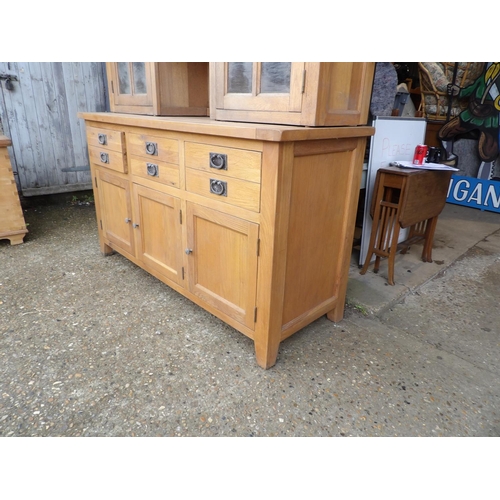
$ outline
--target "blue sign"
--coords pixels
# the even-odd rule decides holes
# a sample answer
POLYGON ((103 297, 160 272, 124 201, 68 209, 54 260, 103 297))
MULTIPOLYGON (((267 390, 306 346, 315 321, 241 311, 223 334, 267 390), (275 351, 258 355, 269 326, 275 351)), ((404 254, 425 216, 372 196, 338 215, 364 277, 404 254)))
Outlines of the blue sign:
POLYGON ((485 211, 500 212, 500 182, 474 178, 470 177, 456 175, 452 175, 448 191, 447 200, 448 203, 457 204, 479 209, 485 211))

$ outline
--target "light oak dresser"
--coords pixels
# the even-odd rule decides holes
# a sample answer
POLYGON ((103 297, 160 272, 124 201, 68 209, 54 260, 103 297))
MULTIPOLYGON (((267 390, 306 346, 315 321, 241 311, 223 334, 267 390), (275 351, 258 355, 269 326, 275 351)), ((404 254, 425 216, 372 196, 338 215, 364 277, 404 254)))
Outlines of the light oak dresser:
POLYGON ((277 125, 221 122, 205 118, 140 116, 114 113, 81 113, 80 117, 85 119, 95 198, 98 228, 102 254, 118 252, 166 284, 253 340, 257 362, 263 369, 275 365, 280 342, 323 315, 336 322, 343 318, 349 265, 366 140, 375 131, 370 126, 313 128, 277 125))

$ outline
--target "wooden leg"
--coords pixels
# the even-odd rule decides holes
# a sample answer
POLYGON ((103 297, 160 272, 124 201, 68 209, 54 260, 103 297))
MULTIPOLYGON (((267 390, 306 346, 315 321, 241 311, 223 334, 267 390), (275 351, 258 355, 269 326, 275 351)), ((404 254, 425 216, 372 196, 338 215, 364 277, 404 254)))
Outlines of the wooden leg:
POLYGON ((271 319, 275 320, 270 323, 267 320, 266 316, 266 311, 262 310, 261 312, 263 317, 261 325, 257 324, 254 334, 254 345, 256 358, 258 365, 262 368, 267 369, 271 367, 276 363, 281 339, 281 321, 276 321, 276 317, 271 319))
POLYGON ((255 339, 254 344, 257 363, 261 368, 267 369, 272 367, 276 362, 278 354, 280 342, 279 339, 276 342, 275 338, 272 342, 269 338, 267 341, 260 341, 257 339, 255 339))
POLYGON ((331 321, 337 323, 343 320, 344 314, 345 303, 339 303, 337 306, 326 314, 327 318, 331 321))
POLYGON ((424 244, 422 255, 422 260, 425 262, 432 262, 432 253, 433 241, 435 230, 437 225, 437 221, 438 217, 433 217, 427 221, 424 244))
POLYGON ((397 251, 398 240, 400 228, 399 223, 395 222, 394 226, 394 230, 392 236, 389 256, 388 263, 388 282, 390 285, 394 285, 394 272, 395 258, 397 251))
MULTIPOLYGON (((381 207, 379 203, 376 207, 372 223, 372 227, 368 249, 367 257, 366 258, 362 269, 360 272, 361 276, 365 274, 370 264, 376 245, 376 241, 379 231, 379 229, 383 231, 381 219, 381 207)), ((377 255, 375 265, 374 272, 378 272, 378 265, 380 261, 380 257, 377 255)))
POLYGON ((17 235, 9 236, 8 239, 10 240, 10 244, 13 245, 23 244, 24 234, 22 235, 17 235))
POLYGON ((114 252, 114 250, 108 245, 101 240, 100 242, 100 246, 101 252, 103 255, 104 256, 108 256, 113 254, 114 252))
POLYGON ((363 275, 366 273, 368 268, 370 264, 371 259, 373 255, 373 251, 369 251, 366 258, 362 269, 360 272, 361 275, 363 275))

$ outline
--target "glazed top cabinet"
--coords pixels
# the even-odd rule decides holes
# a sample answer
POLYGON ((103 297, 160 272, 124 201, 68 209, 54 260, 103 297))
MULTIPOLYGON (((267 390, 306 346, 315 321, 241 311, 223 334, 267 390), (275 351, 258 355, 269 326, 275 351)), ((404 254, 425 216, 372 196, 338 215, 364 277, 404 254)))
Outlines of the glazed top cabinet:
POLYGON ((102 254, 117 251, 174 289, 253 340, 258 364, 266 369, 276 363, 280 342, 324 314, 334 321, 342 320, 366 138, 375 130, 371 127, 312 128, 220 122, 204 118, 160 118, 111 113, 84 113, 95 195, 98 226, 102 254))
POLYGON ((106 68, 110 100, 110 111, 119 112, 150 115, 193 116, 208 116, 209 96, 208 88, 209 76, 209 66, 207 62, 106 62, 106 68))
POLYGON ((349 62, 222 62, 210 64, 210 117, 219 120, 313 126, 355 126, 367 124, 375 63, 349 62))

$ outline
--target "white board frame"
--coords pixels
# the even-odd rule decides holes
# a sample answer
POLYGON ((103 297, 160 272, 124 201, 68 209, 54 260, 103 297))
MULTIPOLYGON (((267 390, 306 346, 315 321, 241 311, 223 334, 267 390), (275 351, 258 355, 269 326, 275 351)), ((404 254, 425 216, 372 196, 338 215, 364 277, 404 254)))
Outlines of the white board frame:
MULTIPOLYGON (((402 117, 390 117, 376 117, 371 125, 375 128, 375 133, 371 138, 366 184, 365 202, 359 262, 359 266, 363 265, 367 256, 372 226, 372 221, 370 210, 376 177, 378 169, 388 167, 392 161, 412 161, 416 145, 424 144, 426 131, 426 118, 402 117)), ((408 229, 400 231, 398 242, 404 241, 407 237, 408 229)), ((373 256, 372 261, 377 257, 373 256)))

